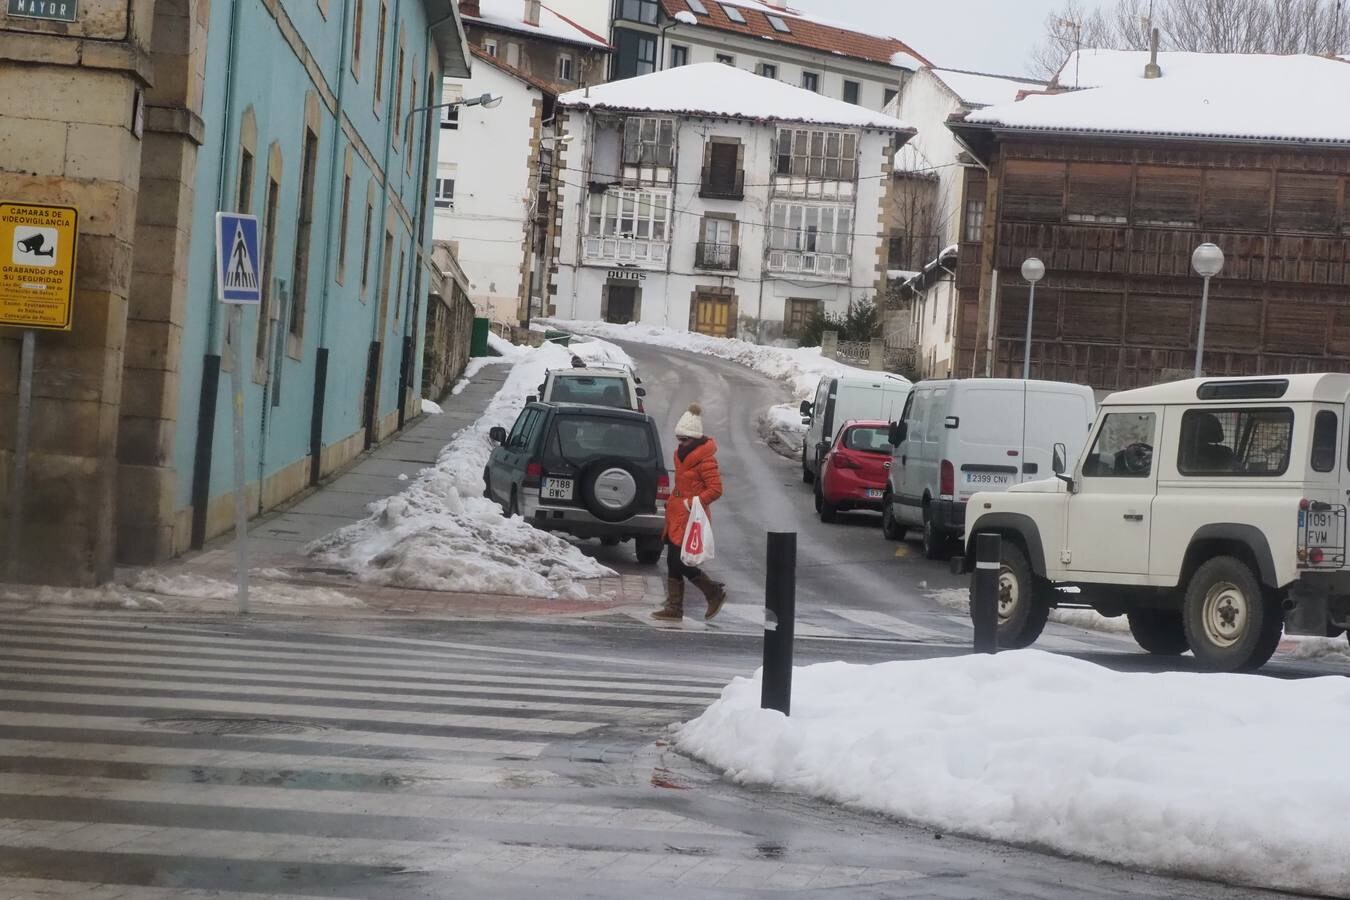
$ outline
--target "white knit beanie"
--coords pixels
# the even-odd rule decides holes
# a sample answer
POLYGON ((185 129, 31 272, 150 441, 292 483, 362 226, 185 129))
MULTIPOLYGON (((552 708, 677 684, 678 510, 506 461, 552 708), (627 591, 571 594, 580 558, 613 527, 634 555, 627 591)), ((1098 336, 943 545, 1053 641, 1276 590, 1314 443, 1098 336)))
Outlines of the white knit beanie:
POLYGON ((677 438, 699 438, 704 437, 703 425, 701 417, 702 410, 700 404, 691 404, 687 412, 683 414, 676 425, 675 434, 677 438))

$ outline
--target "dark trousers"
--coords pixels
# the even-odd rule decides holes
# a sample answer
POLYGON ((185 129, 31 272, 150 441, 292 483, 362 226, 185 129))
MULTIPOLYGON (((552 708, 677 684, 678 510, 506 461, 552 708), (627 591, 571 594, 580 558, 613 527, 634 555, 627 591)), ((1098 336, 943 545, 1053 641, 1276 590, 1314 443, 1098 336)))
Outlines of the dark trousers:
POLYGON ((691 581, 702 576, 703 572, 699 568, 682 563, 680 546, 666 539, 667 570, 669 578, 678 580, 685 577, 691 581))

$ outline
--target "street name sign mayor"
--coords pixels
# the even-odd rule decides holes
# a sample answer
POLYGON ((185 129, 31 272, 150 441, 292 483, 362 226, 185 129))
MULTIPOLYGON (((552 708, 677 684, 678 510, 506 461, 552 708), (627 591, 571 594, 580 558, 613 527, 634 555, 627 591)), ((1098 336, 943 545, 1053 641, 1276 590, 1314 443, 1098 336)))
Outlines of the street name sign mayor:
POLYGON ((77 210, 71 207, 0 201, 0 324, 25 328, 62 331, 71 331, 78 220, 77 210))
POLYGON ((78 9, 77 0, 7 0, 7 12, 9 16, 67 22, 76 22, 78 9))

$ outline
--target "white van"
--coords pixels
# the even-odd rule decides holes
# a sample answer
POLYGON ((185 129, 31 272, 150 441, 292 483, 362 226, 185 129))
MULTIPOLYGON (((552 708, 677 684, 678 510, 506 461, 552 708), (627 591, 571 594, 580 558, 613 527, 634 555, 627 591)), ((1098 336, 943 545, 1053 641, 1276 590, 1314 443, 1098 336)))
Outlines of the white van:
POLYGON ((964 531, 966 501, 975 492, 1004 490, 1017 483, 1051 478, 1054 444, 1063 443, 1071 460, 1080 453, 1095 416, 1095 395, 1089 386, 1047 381, 983 378, 923 381, 914 387, 900 419, 892 428, 893 460, 883 507, 882 528, 887 538, 899 541, 910 527, 922 528, 925 556, 937 558, 950 540, 964 531))
POLYGON ((802 477, 804 483, 811 484, 819 473, 822 461, 839 429, 846 421, 867 420, 895 421, 914 384, 900 375, 878 373, 874 376, 822 377, 813 401, 803 401, 801 405, 803 423, 809 426, 802 453, 802 477))

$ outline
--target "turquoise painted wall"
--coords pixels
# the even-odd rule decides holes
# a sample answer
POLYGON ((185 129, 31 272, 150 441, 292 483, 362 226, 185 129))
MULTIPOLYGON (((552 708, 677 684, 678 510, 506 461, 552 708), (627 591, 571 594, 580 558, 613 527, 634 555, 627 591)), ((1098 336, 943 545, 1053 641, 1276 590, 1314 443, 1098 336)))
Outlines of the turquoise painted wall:
MULTIPOLYGON (((337 283, 341 191, 348 137, 339 130, 337 117, 261 0, 236 0, 238 38, 230 71, 231 2, 212 3, 204 103, 205 141, 199 152, 189 262, 188 294, 180 366, 179 426, 175 447, 178 508, 190 506, 205 354, 221 352, 229 311, 214 302, 214 220, 224 166, 223 209, 237 209, 241 126, 245 111, 251 108, 257 129, 251 208, 261 219, 265 217, 270 149, 275 142, 282 160, 273 266, 266 279, 284 278, 287 296, 293 293, 307 95, 318 99, 319 119, 305 317, 297 355, 282 352, 268 388, 253 377, 259 313, 246 307, 240 343, 245 399, 246 475, 253 482, 308 457, 317 355, 321 345, 330 351, 322 430, 325 447, 343 440, 362 428, 368 347, 376 334, 384 344, 377 419, 396 410, 416 238, 408 221, 390 212, 400 200, 413 224, 421 207, 429 241, 432 199, 419 185, 421 153, 429 153, 434 166, 439 128, 424 129, 417 115, 411 145, 393 134, 394 90, 401 92, 399 131, 410 107, 425 103, 428 63, 427 12, 421 0, 388 0, 382 98, 377 106, 374 96, 379 0, 363 0, 360 79, 350 71, 351 20, 358 0, 329 0, 326 17, 316 0, 280 0, 333 96, 341 92, 341 113, 373 157, 373 168, 359 151, 353 153, 344 280, 337 283), (394 235, 388 307, 383 329, 378 327, 386 218, 394 235), (362 293, 361 270, 367 186, 375 178, 368 288, 362 293), (396 78, 401 28, 404 54, 403 78, 396 78), (402 283, 397 281, 400 250, 405 259, 402 283), (409 98, 414 73, 418 97, 409 98), (414 156, 410 174, 404 153, 414 156), (379 176, 387 166, 388 184, 379 176)), ((230 376, 220 372, 209 496, 216 497, 233 491, 230 376)), ((440 103, 440 78, 434 78, 434 103, 440 103)), ((268 339, 268 355, 275 360, 275 336, 268 339)), ((414 323, 420 354, 422 322, 414 323)), ((291 295, 286 312, 292 315, 297 299, 291 295)))

